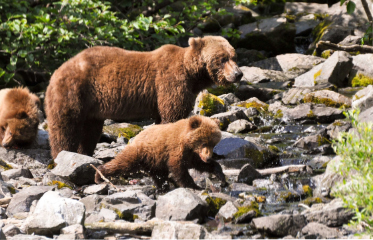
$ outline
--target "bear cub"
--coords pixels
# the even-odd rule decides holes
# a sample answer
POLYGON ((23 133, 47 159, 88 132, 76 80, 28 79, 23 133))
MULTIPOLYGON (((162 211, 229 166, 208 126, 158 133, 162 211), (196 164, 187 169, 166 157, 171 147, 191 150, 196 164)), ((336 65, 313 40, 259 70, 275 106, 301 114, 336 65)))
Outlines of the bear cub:
MULTIPOLYGON (((227 185, 225 177, 219 164, 211 159, 214 146, 221 140, 221 133, 217 122, 209 118, 201 116, 194 116, 188 119, 183 119, 173 123, 151 126, 137 135, 133 142, 129 145, 111 161, 97 168, 105 176, 109 176, 121 173, 126 174, 132 173, 142 169, 151 176, 157 188, 165 190, 168 186, 164 183, 171 180, 178 187, 201 189, 193 180, 189 174, 188 170, 193 168, 201 172, 205 172, 214 173, 222 183, 222 187, 227 185), (171 179, 168 178, 171 173, 171 179)), ((101 182, 101 177, 96 171, 95 180, 96 184, 101 182)))
POLYGON ((27 147, 33 142, 36 137, 39 123, 38 113, 40 106, 40 101, 38 97, 30 92, 27 88, 16 88, 12 89, 4 89, 0 91, 0 145, 6 148, 17 147, 27 147))

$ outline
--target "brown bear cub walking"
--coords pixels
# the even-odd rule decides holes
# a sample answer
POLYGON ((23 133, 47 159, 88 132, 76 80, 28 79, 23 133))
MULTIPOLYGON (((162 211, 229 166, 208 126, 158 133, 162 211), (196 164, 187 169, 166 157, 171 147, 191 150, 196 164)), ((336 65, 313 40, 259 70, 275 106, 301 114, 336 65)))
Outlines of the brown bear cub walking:
POLYGON ((38 112, 40 105, 40 101, 37 96, 29 92, 29 90, 25 88, 16 88, 12 89, 4 89, 0 91, 0 145, 7 148, 14 147, 26 147, 33 142, 37 134, 37 130, 39 122, 38 116, 38 112))
POLYGON ((234 61, 236 55, 234 49, 225 38, 214 36, 209 36, 202 38, 189 38, 190 47, 184 48, 173 45, 165 45, 151 52, 144 52, 128 51, 120 48, 99 46, 90 48, 83 51, 63 64, 52 76, 46 94, 46 110, 52 155, 55 159, 60 151, 64 150, 88 155, 92 155, 100 137, 105 119, 112 119, 116 121, 128 121, 136 119, 151 118, 155 119, 156 123, 166 123, 173 122, 187 117, 192 110, 196 96, 200 91, 213 84, 224 85, 240 81, 243 74, 234 61))
MULTIPOLYGON (((214 146, 221 140, 221 133, 217 122, 206 117, 198 116, 190 117, 192 118, 180 120, 174 123, 153 126, 148 128, 135 137, 134 141, 130 144, 110 162, 98 167, 98 170, 105 176, 109 176, 121 173, 126 174, 132 173, 141 169, 146 171, 153 179, 157 188, 164 189, 166 180, 167 182, 170 172, 172 175, 172 180, 180 187, 200 189, 195 183, 187 170, 193 168, 199 171, 213 173, 222 181, 222 186, 227 185, 221 166, 215 161, 209 161, 212 156, 214 146)), ((101 177, 96 171, 95 180, 96 184, 101 182, 101 177)))

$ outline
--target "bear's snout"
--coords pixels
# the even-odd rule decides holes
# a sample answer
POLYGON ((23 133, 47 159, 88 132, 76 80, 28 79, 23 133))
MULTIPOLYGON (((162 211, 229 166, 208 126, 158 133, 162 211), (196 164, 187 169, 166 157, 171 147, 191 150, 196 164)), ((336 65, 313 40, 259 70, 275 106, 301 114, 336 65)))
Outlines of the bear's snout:
POLYGON ((243 75, 243 73, 237 66, 234 73, 235 75, 235 81, 233 82, 238 82, 242 79, 243 75))
POLYGON ((212 157, 213 153, 212 149, 206 148, 207 147, 203 148, 202 148, 199 154, 200 158, 205 162, 207 163, 211 161, 210 160, 212 157))

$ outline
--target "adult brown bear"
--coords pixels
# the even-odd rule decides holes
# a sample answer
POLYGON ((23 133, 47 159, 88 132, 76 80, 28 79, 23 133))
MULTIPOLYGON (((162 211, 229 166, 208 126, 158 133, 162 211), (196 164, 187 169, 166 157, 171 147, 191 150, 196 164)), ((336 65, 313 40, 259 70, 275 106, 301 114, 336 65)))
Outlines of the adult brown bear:
POLYGON ((104 120, 109 119, 120 121, 144 118, 154 118, 157 123, 163 123, 174 122, 182 118, 186 118, 191 111, 197 94, 203 89, 213 84, 224 85, 239 81, 243 75, 235 62, 235 51, 225 38, 214 36, 208 36, 203 38, 189 38, 189 47, 183 48, 172 45, 165 45, 156 50, 149 52, 136 52, 113 47, 94 47, 85 50, 66 62, 54 72, 46 93, 46 110, 52 154, 54 159, 60 151, 64 150, 92 155, 101 133, 104 120))
MULTIPOLYGON (((207 117, 197 115, 187 119, 183 119, 173 123, 164 124, 152 126, 143 131, 120 153, 111 161, 97 168, 105 176, 109 176, 119 174, 128 174, 136 172, 141 169, 148 173, 152 177, 157 188, 167 190, 169 185, 165 182, 170 180, 180 187, 197 189, 201 189, 193 180, 189 174, 188 169, 195 169, 202 172, 207 172, 215 174, 222 183, 222 187, 228 185, 220 164, 210 159, 212 158, 214 146, 221 140, 221 132, 217 122, 207 117), (169 173, 173 176, 169 180, 169 173)), ((96 171, 95 180, 96 183, 101 183, 101 176, 96 171)))

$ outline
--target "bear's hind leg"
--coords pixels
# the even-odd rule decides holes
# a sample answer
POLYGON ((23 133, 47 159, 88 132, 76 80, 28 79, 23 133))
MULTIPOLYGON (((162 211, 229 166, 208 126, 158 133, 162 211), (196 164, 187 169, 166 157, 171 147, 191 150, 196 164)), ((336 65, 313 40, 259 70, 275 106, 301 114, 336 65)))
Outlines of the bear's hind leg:
POLYGON ((82 136, 77 152, 85 155, 92 156, 93 154, 102 132, 104 121, 102 120, 93 119, 89 119, 85 121, 85 123, 81 126, 83 126, 82 131, 82 136))

